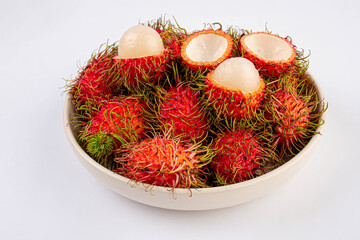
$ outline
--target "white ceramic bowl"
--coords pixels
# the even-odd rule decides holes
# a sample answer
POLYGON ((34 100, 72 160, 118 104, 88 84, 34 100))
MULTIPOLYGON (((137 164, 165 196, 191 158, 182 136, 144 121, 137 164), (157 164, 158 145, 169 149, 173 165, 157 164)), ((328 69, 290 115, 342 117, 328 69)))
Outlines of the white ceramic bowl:
MULTIPOLYGON (((139 183, 135 184, 127 178, 113 172, 105 168, 92 159, 79 145, 76 140, 76 136, 70 123, 73 115, 73 105, 71 101, 71 97, 68 95, 64 105, 63 114, 63 122, 66 135, 76 155, 82 164, 90 173, 115 192, 133 200, 149 205, 162 208, 178 210, 203 210, 216 209, 233 206, 253 200, 262 196, 270 192, 291 177, 302 168, 309 158, 314 150, 321 137, 319 134, 315 135, 304 148, 294 157, 285 164, 270 172, 250 180, 235 184, 224 186, 199 189, 175 189, 174 192, 168 188, 156 186, 149 187, 149 185, 139 183)), ((324 101, 324 97, 322 91, 312 76, 319 98, 324 101)), ((317 129, 322 134, 324 124, 317 129)), ((322 114, 322 120, 325 121, 326 113, 322 114)))

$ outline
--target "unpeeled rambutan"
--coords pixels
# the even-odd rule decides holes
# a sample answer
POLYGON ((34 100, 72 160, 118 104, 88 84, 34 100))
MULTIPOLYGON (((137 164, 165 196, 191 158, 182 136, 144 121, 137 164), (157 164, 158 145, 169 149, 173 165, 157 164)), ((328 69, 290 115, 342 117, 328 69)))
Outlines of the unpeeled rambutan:
POLYGON ((160 136, 156 136, 153 138, 145 139, 138 143, 132 144, 124 148, 117 151, 118 157, 114 160, 119 163, 121 167, 116 171, 119 173, 133 180, 144 183, 172 188, 191 188, 204 187, 206 182, 206 176, 203 172, 202 167, 209 162, 209 150, 193 145, 183 143, 178 140, 160 136))
POLYGON ((206 112, 200 99, 199 93, 186 86, 181 85, 171 88, 163 94, 162 100, 158 108, 158 119, 161 125, 160 127, 164 127, 170 129, 173 135, 178 137, 184 141, 193 140, 199 141, 207 136, 207 132, 209 131, 209 126, 206 112))
POLYGON ((287 70, 293 63, 296 58, 296 53, 294 45, 286 39, 274 34, 263 32, 257 32, 255 33, 251 33, 244 35, 240 38, 240 43, 242 55, 246 58, 253 62, 256 67, 260 72, 262 74, 266 76, 278 76, 287 70))
POLYGON ((229 131, 224 133, 215 140, 212 147, 216 153, 209 166, 214 173, 218 184, 223 185, 237 183, 253 177, 255 171, 259 166, 259 162, 262 157, 261 151, 262 153, 261 147, 253 133, 249 130, 242 130, 235 131, 229 131))
POLYGON ((299 74, 294 71, 295 70, 291 70, 286 73, 281 75, 281 77, 278 77, 276 81, 277 81, 277 84, 278 88, 282 88, 282 86, 286 86, 287 88, 291 88, 295 90, 298 86, 300 81, 299 74))
POLYGON ((170 57, 168 58, 171 60, 176 60, 180 55, 181 40, 184 36, 183 35, 179 35, 177 36, 169 33, 163 30, 157 30, 159 33, 164 43, 165 48, 168 49, 170 57))
POLYGON ((114 140, 112 136, 107 133, 101 132, 99 132, 94 135, 92 135, 88 136, 87 144, 86 149, 87 153, 92 157, 98 162, 103 165, 106 166, 108 162, 108 157, 112 152, 114 148, 114 140))
POLYGON ((147 127, 146 116, 146 107, 142 100, 131 97, 118 97, 109 101, 105 102, 98 112, 91 116, 89 121, 80 135, 80 139, 88 144, 91 138, 98 133, 104 133, 109 135, 113 138, 116 145, 119 146, 129 142, 135 142, 145 137, 147 127))
POLYGON ((106 46, 106 48, 98 53, 90 59, 85 68, 81 70, 79 75, 73 82, 70 87, 71 88, 69 92, 73 95, 73 98, 75 102, 75 108, 79 108, 83 105, 88 105, 90 108, 95 107, 101 102, 110 98, 111 94, 111 90, 108 84, 111 80, 109 79, 108 70, 112 67, 113 63, 112 57, 115 55, 114 46, 106 46))
POLYGON ((191 35, 186 39, 182 42, 181 51, 181 56, 185 64, 190 68, 194 70, 203 69, 201 70, 209 69, 211 70, 218 66, 222 62, 228 58, 229 58, 232 52, 233 42, 231 36, 220 29, 218 30, 209 29, 196 32, 191 35))
POLYGON ((276 136, 275 145, 279 144, 288 149, 291 149, 291 147, 298 139, 306 137, 307 133, 308 122, 310 121, 310 113, 311 109, 308 104, 306 99, 304 99, 294 91, 290 89, 281 88, 270 94, 269 98, 266 102, 265 107, 269 115, 268 118, 272 120, 275 126, 276 136))
POLYGON ((258 72, 250 61, 244 58, 236 57, 238 58, 229 58, 222 63, 214 70, 207 74, 205 83, 206 87, 205 91, 210 105, 212 105, 218 116, 223 115, 231 117, 239 120, 239 119, 253 115, 257 108, 258 108, 264 94, 265 84, 258 72))
POLYGON ((163 41, 164 45, 165 48, 169 50, 170 60, 171 61, 176 61, 181 55, 180 56, 181 48, 181 42, 185 40, 186 38, 186 33, 182 31, 183 30, 177 28, 172 25, 168 26, 162 26, 160 29, 159 26, 153 26, 156 28, 154 28, 160 35, 163 41))

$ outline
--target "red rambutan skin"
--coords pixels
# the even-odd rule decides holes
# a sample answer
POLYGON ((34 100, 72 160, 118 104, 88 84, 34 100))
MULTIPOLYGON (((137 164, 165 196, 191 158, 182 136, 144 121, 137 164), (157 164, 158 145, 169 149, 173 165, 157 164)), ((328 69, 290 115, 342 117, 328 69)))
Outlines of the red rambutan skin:
POLYGON ((214 171, 219 184, 223 185, 237 183, 249 179, 249 177, 253 175, 255 170, 259 167, 258 161, 261 159, 261 149, 259 144, 253 134, 247 130, 241 130, 234 132, 228 132, 217 138, 214 143, 213 147, 217 153, 210 164, 210 168, 214 171))
POLYGON ((267 76, 275 76, 275 77, 279 76, 289 69, 293 64, 294 60, 296 59, 296 55, 295 46, 289 41, 288 40, 277 35, 272 34, 264 32, 259 32, 255 33, 252 33, 245 35, 240 38, 240 47, 242 56, 246 58, 252 62, 262 75, 267 76), (266 34, 271 35, 275 37, 277 37, 285 41, 293 48, 293 52, 292 56, 288 59, 286 59, 279 61, 265 59, 260 57, 261 56, 256 56, 256 54, 246 47, 245 46, 244 42, 245 38, 254 34, 260 34, 266 34))
POLYGON ((216 112, 219 112, 225 115, 239 120, 245 117, 253 115, 256 110, 259 106, 264 94, 265 85, 264 81, 260 78, 260 85, 258 89, 250 94, 245 94, 240 90, 233 90, 219 85, 212 79, 213 71, 209 73, 208 72, 205 82, 206 87, 205 92, 209 100, 209 103, 212 105, 216 112))
POLYGON ((279 81, 277 85, 279 89, 283 87, 281 86, 285 84, 288 88, 296 89, 297 88, 299 84, 299 80, 300 80, 298 75, 295 71, 295 70, 290 68, 287 72, 287 73, 282 75, 281 77, 281 81, 279 81))
POLYGON ((111 67, 112 63, 112 57, 108 55, 102 55, 93 59, 88 65, 81 73, 77 80, 73 93, 74 99, 78 100, 78 105, 80 106, 84 104, 89 103, 94 106, 98 105, 102 101, 110 98, 111 91, 107 84, 106 70, 111 67))
POLYGON ((123 59, 116 57, 113 58, 120 75, 123 79, 126 86, 130 87, 134 87, 139 85, 139 83, 155 83, 161 80, 163 74, 167 67, 167 63, 169 62, 170 57, 168 48, 163 51, 163 52, 157 55, 135 58, 123 59))
POLYGON ((174 140, 160 137, 156 137, 151 139, 147 139, 135 144, 126 150, 125 156, 121 157, 118 161, 122 163, 122 167, 125 171, 124 175, 129 178, 136 181, 149 184, 173 188, 185 188, 196 187, 198 180, 199 182, 198 175, 200 171, 198 165, 197 155, 179 142, 174 140))
POLYGON ((186 35, 184 34, 176 33, 169 33, 166 31, 159 29, 154 29, 158 32, 162 39, 164 44, 165 48, 169 50, 170 58, 170 60, 174 60, 180 57, 181 46, 181 42, 186 38, 186 35))
POLYGON ((275 122, 276 126, 275 129, 277 133, 277 139, 275 143, 276 144, 280 143, 281 144, 289 145, 304 134, 305 130, 308 126, 308 122, 310 121, 310 110, 305 101, 295 92, 291 92, 288 90, 280 89, 274 94, 268 104, 271 106, 267 108, 271 111, 270 116, 271 120, 275 122))
POLYGON ((178 58, 180 55, 181 48, 181 44, 178 40, 174 39, 173 38, 169 44, 168 43, 170 50, 171 48, 171 53, 173 57, 171 58, 178 58))
POLYGON ((90 120, 89 124, 87 125, 86 129, 90 134, 94 135, 99 132, 101 132, 118 135, 123 141, 128 142, 132 142, 137 141, 145 137, 146 129, 146 122, 144 118, 145 108, 145 104, 140 100, 132 98, 116 98, 103 104, 99 112, 94 115, 90 120))
POLYGON ((218 65, 231 56, 233 47, 233 40, 231 36, 220 29, 218 30, 208 29, 210 30, 202 30, 194 33, 189 36, 186 40, 182 41, 182 43, 180 51, 181 57, 182 58, 184 63, 191 69, 195 71, 200 70, 198 69, 205 70, 211 70, 215 69, 218 65), (202 34, 215 34, 225 37, 228 42, 228 46, 222 57, 214 61, 206 61, 196 62, 191 59, 187 56, 186 50, 187 46, 191 40, 202 34))
POLYGON ((206 136, 209 129, 206 113, 202 110, 201 105, 201 101, 199 98, 199 93, 194 91, 188 87, 182 86, 173 87, 166 92, 163 100, 159 108, 158 118, 161 124, 171 128, 174 136, 180 136, 182 140, 186 141, 191 140, 200 140, 206 136))

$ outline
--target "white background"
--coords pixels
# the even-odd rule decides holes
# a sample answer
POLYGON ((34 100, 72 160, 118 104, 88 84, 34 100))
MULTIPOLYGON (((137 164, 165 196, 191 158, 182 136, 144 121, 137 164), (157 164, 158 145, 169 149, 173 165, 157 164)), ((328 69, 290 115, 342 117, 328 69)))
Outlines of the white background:
POLYGON ((360 1, 352 1, 150 1, 143 1, 102 1, 96 4, 89 1, 0 1, 0 101, 1 105, 0 120, 1 131, 0 140, 0 239, 109 239, 238 239, 360 239, 360 146, 359 141, 360 129, 359 84, 360 1), (291 36, 294 44, 306 51, 311 50, 310 70, 321 86, 329 104, 326 130, 315 153, 303 169, 290 180, 270 194, 252 202, 227 209, 198 212, 182 212, 158 209, 137 203, 111 192, 86 171, 77 160, 64 134, 62 123, 62 109, 65 98, 63 93, 64 80, 76 76, 79 63, 83 65, 93 51, 106 41, 116 42, 127 28, 138 23, 157 18, 165 14, 170 18, 175 15, 180 25, 190 30, 201 29, 204 23, 220 22, 225 26, 233 25, 256 31, 270 30, 282 36, 291 36))

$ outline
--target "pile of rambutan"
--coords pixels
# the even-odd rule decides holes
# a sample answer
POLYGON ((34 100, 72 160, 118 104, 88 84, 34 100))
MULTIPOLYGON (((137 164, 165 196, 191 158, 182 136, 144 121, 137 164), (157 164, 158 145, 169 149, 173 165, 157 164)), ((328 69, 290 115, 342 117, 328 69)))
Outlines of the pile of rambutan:
POLYGON ((175 22, 160 17, 159 19, 130 27, 118 42, 101 46, 75 78, 67 82, 66 88, 72 99, 75 108, 73 121, 80 146, 97 162, 110 170, 122 175, 134 182, 171 188, 194 188, 213 187, 242 182, 262 175, 284 164, 301 151, 317 131, 317 127, 323 123, 320 119, 327 105, 319 98, 311 78, 307 73, 309 62, 303 51, 297 48, 289 37, 284 38, 270 32, 253 32, 230 26, 226 30, 219 24, 206 24, 203 29, 189 33, 175 22))

